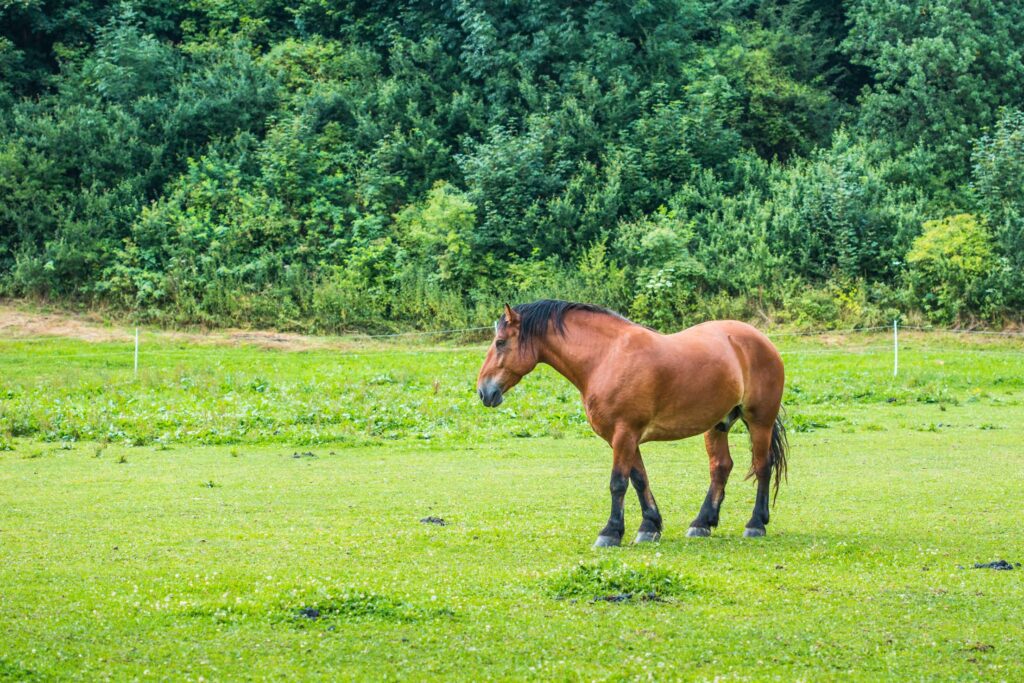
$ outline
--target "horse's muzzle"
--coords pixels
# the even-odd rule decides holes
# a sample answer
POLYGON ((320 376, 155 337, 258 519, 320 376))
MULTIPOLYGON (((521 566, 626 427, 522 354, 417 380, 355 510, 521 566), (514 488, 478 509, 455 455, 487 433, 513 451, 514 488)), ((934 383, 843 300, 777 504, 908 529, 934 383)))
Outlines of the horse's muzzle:
POLYGON ((497 383, 489 379, 478 386, 478 394, 481 400, 486 407, 495 407, 501 404, 503 400, 503 395, 501 390, 497 383))

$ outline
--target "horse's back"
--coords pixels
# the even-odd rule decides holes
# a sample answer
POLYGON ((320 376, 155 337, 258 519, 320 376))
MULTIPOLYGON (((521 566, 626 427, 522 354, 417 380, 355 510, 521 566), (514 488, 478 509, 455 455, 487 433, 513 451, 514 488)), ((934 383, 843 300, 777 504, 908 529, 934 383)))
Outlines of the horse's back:
POLYGON ((747 356, 751 363, 764 362, 781 368, 781 356, 774 345, 767 336, 755 327, 745 322, 733 320, 715 320, 698 324, 666 337, 682 348, 693 344, 697 339, 706 340, 711 339, 726 343, 736 351, 747 356))
POLYGON ((678 338, 678 343, 685 346, 690 338, 713 338, 729 346, 735 355, 735 362, 744 378, 744 404, 750 417, 755 417, 759 406, 765 406, 772 419, 781 400, 784 382, 784 366, 780 353, 767 336, 755 327, 744 322, 732 320, 721 320, 702 323, 671 336, 678 338))
POLYGON ((713 320, 700 323, 668 336, 676 338, 684 338, 699 335, 708 335, 724 337, 733 336, 762 340, 770 345, 772 344, 765 335, 755 327, 747 323, 736 320, 713 320))

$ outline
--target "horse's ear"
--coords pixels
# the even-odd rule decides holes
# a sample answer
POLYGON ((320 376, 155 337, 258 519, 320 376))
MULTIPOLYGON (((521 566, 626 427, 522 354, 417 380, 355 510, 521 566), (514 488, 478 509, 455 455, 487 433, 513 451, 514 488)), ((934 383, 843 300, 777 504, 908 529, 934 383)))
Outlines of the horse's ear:
POLYGON ((508 325, 513 326, 517 326, 520 321, 520 315, 511 308, 506 302, 504 305, 505 315, 506 320, 508 325))

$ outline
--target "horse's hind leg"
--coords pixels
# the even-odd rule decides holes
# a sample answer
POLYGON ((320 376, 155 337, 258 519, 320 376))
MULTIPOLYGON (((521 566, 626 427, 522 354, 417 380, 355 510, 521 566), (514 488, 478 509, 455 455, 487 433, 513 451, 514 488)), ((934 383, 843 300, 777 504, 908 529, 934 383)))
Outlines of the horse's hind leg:
POLYGON ((727 429, 721 430, 717 427, 705 433, 705 443, 709 458, 710 474, 711 483, 704 501, 696 518, 691 523, 686 535, 691 537, 704 536, 709 536, 712 528, 718 526, 720 507, 725 495, 725 487, 732 469, 733 463, 729 450, 727 429))
POLYGON ((749 537, 759 537, 765 535, 765 526, 769 521, 769 487, 772 469, 770 455, 773 427, 770 422, 767 426, 752 423, 748 423, 752 452, 751 474, 757 478, 757 492, 752 516, 745 529, 744 536, 749 537))

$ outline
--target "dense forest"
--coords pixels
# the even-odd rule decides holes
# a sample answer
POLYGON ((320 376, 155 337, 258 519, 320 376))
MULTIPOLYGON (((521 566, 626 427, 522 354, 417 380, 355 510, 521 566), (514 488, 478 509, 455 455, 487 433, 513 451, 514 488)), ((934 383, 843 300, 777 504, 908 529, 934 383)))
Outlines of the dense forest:
POLYGON ((1016 0, 646 0, 628 3, 507 0, 372 2, 309 0, 145 0, 117 4, 90 0, 19 0, 0 4, 0 295, 108 307, 159 324, 248 325, 319 331, 423 329, 488 324, 502 302, 550 296, 602 303, 662 330, 714 316, 793 325, 872 324, 902 316, 943 325, 1018 321, 1024 304, 1024 6, 1016 0))

